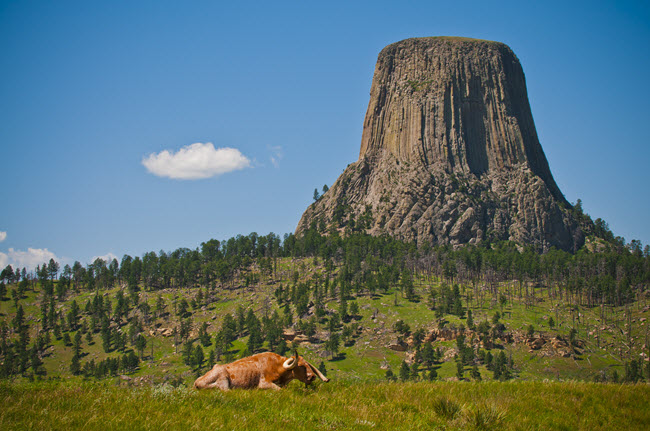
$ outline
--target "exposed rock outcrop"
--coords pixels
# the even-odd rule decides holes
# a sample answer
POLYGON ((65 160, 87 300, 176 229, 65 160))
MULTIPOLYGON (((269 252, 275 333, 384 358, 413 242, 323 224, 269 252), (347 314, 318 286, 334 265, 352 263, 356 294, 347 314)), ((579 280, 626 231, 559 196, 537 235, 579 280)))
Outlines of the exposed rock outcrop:
POLYGON ((584 237, 553 177, 538 139, 529 105, 523 71, 514 53, 503 43, 461 38, 437 37, 405 40, 388 46, 379 54, 370 94, 370 100, 364 123, 359 161, 351 164, 328 191, 306 210, 296 230, 298 235, 313 226, 324 233, 332 229, 356 231, 362 230, 375 235, 387 234, 403 240, 444 244, 474 243, 487 240, 511 240, 545 250, 552 246, 573 251, 583 244, 584 237))

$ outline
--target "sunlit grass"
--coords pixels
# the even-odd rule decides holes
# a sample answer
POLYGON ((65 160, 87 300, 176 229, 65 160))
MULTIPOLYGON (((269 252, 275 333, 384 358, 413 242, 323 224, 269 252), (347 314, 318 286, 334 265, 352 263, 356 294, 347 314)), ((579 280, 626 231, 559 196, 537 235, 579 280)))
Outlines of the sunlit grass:
POLYGON ((539 429, 646 429, 650 422, 650 385, 622 385, 567 382, 562 383, 518 382, 499 383, 495 382, 377 383, 332 382, 307 389, 295 382, 280 392, 256 390, 210 391, 196 391, 186 386, 176 387, 165 385, 137 388, 118 387, 111 380, 101 383, 71 382, 14 383, 0 383, 0 429, 238 429, 273 429, 286 427, 303 430, 336 429, 539 429))

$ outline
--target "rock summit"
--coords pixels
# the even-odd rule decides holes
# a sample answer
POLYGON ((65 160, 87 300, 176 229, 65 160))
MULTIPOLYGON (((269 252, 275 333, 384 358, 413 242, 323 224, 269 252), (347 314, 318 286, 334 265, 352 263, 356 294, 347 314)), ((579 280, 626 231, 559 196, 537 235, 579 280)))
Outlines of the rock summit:
POLYGON ((523 70, 516 56, 508 46, 498 42, 452 37, 411 38, 389 45, 380 52, 375 69, 367 112, 364 120, 359 160, 349 165, 329 190, 305 211, 296 230, 297 235, 312 227, 324 233, 336 230, 343 232, 364 231, 374 235, 387 234, 402 240, 436 244, 461 244, 487 241, 510 240, 544 251, 552 246, 569 251, 577 250, 584 242, 584 236, 571 212, 571 208, 555 182, 538 138, 529 104, 523 70))

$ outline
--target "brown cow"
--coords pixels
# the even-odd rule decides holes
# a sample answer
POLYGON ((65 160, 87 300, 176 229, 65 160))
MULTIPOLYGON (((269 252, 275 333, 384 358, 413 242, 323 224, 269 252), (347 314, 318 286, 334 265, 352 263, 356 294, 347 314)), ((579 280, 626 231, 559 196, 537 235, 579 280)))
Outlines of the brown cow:
POLYGON ((301 357, 295 352, 294 356, 287 358, 272 352, 265 352, 240 359, 231 363, 222 365, 217 364, 209 372, 195 380, 194 387, 198 389, 218 388, 222 390, 227 390, 233 388, 247 388, 280 389, 294 379, 298 379, 307 386, 318 376, 324 382, 330 381, 319 370, 301 357))

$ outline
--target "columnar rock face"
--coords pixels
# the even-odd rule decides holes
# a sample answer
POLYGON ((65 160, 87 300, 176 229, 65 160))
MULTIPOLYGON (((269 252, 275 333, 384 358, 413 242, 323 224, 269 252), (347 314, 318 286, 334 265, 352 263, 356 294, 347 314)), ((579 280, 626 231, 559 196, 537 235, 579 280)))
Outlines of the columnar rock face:
POLYGON ((387 234, 409 241, 456 244, 505 239, 532 245, 541 250, 554 246, 567 250, 576 250, 585 240, 570 211, 570 206, 555 183, 537 136, 528 100, 523 70, 511 49, 502 43, 462 38, 437 37, 405 40, 388 46, 379 54, 370 94, 370 100, 364 123, 359 161, 349 166, 326 194, 306 210, 297 228, 298 234, 313 226, 324 232, 334 229, 364 230, 372 234, 387 234))

